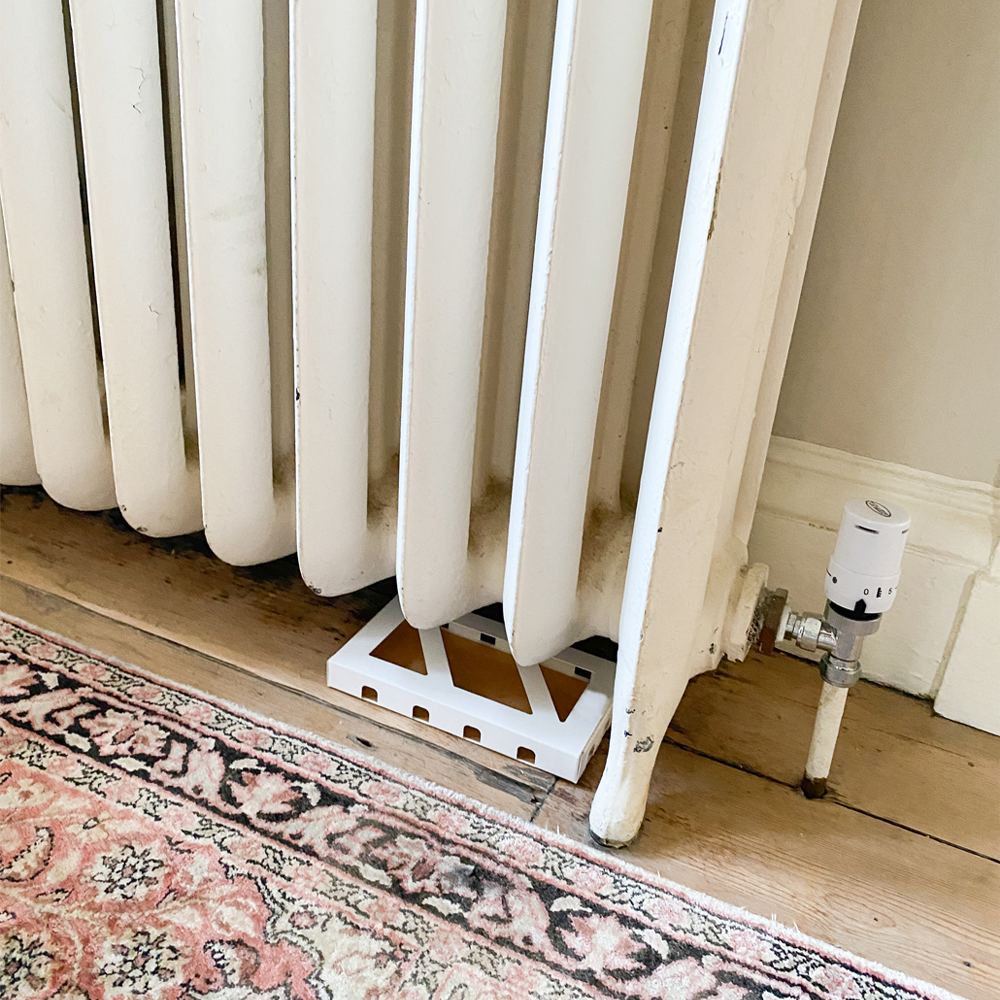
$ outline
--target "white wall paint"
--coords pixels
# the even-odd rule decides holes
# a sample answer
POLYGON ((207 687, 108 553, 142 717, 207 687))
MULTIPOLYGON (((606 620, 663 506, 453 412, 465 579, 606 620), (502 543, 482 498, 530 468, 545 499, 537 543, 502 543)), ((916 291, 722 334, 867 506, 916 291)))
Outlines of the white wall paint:
POLYGON ((1000 485, 1000 5, 994 0, 944 4, 931 0, 864 0, 773 433, 959 479, 1000 485))

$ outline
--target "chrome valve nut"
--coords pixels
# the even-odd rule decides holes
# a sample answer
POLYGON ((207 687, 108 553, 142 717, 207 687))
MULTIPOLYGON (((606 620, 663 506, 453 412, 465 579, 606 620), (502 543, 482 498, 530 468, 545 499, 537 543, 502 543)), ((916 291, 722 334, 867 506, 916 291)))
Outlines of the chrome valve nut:
POLYGON ((834 687, 843 688, 849 688, 855 685, 861 676, 861 666, 859 660, 842 660, 832 655, 826 654, 819 663, 819 671, 824 681, 834 687))
POLYGON ((820 649, 831 651, 837 646, 837 635, 836 630, 820 617, 815 615, 790 612, 787 619, 784 638, 792 640, 801 648, 807 651, 813 651, 820 649))

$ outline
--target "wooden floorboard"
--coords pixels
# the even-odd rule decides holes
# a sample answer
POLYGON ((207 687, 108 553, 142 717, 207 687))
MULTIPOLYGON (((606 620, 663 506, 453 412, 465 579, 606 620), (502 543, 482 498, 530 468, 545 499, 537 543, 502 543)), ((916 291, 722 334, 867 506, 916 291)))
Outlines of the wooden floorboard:
MULTIPOLYGON (((1000 996, 1000 863, 1000 744, 997 738, 936 717, 927 703, 863 682, 851 694, 826 802, 807 802, 797 791, 820 683, 814 667, 789 658, 753 656, 745 664, 730 664, 691 683, 660 755, 646 821, 628 859, 687 885, 778 919, 840 946, 974 998, 1000 996)), ((374 588, 330 602, 311 593, 299 579, 294 558, 254 570, 234 570, 210 556, 198 540, 151 541, 125 528, 116 515, 83 515, 60 508, 39 493, 5 491, 0 506, 0 608, 105 653, 346 745, 499 808, 587 841, 587 810, 604 761, 601 750, 577 786, 325 687, 324 661, 389 598, 374 588)))
MULTIPOLYGON (((932 703, 863 681, 850 692, 830 777, 830 799, 1000 861, 1000 738, 933 714, 932 703)), ((786 656, 765 656, 752 652, 744 663, 724 662, 716 672, 699 676, 689 686, 669 731, 670 740, 714 758, 796 787, 801 778, 822 682, 815 665, 786 656)))
POLYGON ((510 760, 487 749, 338 692, 326 686, 326 660, 390 598, 371 589, 333 600, 317 597, 301 581, 294 560, 283 560, 255 572, 230 567, 195 547, 159 542, 109 524, 106 517, 79 514, 30 495, 16 494, 3 496, 0 570, 7 579, 59 597, 118 622, 349 711, 363 710, 381 722, 418 738, 429 737, 450 751, 467 756, 472 762, 538 789, 547 789, 553 779, 544 771, 510 760))
POLYGON ((484 751, 494 760, 484 763, 461 753, 466 749, 464 741, 411 722, 412 733, 401 732, 399 724, 409 722, 376 706, 343 696, 344 706, 305 693, 141 631, 49 593, 45 593, 5 577, 0 577, 0 610, 101 653, 279 721, 304 728, 320 737, 355 748, 385 763, 457 791, 525 819, 531 819, 556 779, 533 768, 526 768, 499 755, 484 751))
POLYGON ((294 557, 250 569, 231 567, 208 555, 201 537, 164 540, 149 539, 125 527, 117 513, 99 515, 73 512, 37 495, 5 492, 2 502, 4 575, 113 617, 126 623, 208 654, 283 665, 303 672, 325 663, 326 658, 361 627, 389 599, 370 588, 331 602, 312 593, 299 576, 294 557))

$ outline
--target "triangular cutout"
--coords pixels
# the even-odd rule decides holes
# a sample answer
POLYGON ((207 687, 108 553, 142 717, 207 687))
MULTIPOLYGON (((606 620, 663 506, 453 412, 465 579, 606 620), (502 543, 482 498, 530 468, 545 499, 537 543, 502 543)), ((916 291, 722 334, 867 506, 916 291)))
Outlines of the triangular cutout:
POLYGON ((404 620, 372 651, 371 656, 394 664, 423 675, 427 675, 427 669, 420 640, 419 631, 404 620))
POLYGON ((459 688, 500 703, 531 715, 531 707, 515 662, 511 655, 492 646, 460 636, 442 628, 441 633, 454 685, 459 688))
POLYGON ((540 665, 540 670, 550 694, 560 722, 565 722, 569 715, 588 685, 587 680, 567 674, 553 668, 540 665))

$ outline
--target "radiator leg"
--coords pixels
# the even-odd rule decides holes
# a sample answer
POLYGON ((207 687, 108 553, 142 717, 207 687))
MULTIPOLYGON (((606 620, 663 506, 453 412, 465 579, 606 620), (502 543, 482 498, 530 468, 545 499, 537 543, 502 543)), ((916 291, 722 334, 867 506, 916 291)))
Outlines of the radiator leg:
POLYGON ((669 670, 661 661, 655 666, 647 659, 636 668, 620 661, 617 674, 609 753, 603 775, 592 804, 590 816, 590 832, 595 841, 607 847, 625 847, 636 838, 643 819, 651 776, 664 735, 686 687, 688 675, 686 670, 669 670))

